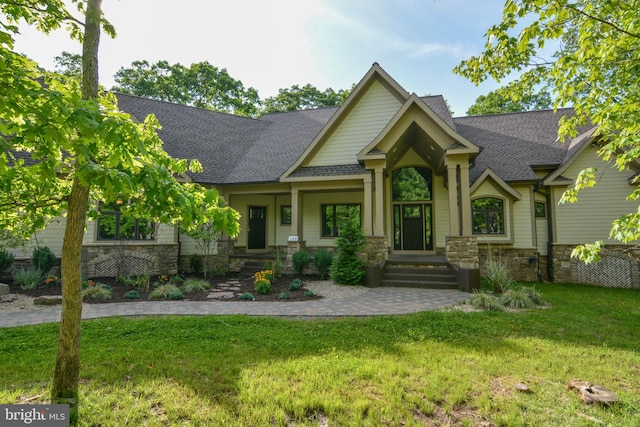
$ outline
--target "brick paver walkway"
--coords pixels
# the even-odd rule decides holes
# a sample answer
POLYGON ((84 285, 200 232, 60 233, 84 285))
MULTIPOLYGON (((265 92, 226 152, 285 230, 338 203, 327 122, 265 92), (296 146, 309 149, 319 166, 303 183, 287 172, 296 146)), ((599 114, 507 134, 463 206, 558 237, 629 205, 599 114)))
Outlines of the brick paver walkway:
MULTIPOLYGON (((367 316, 405 314, 438 309, 462 304, 470 294, 454 290, 399 288, 372 288, 354 298, 336 299, 323 299, 299 302, 211 301, 148 301, 101 304, 84 304, 82 318, 89 319, 118 316, 169 315, 220 315, 243 314, 254 316, 310 316, 317 317, 346 316, 367 316)), ((60 320, 60 306, 42 309, 8 313, 0 313, 0 327, 11 327, 56 322, 60 320)))

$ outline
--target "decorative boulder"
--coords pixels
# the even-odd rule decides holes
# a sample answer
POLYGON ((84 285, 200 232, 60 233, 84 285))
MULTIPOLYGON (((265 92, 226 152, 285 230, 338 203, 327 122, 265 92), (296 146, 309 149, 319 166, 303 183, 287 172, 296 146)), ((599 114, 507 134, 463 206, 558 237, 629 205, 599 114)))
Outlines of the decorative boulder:
POLYGON ((0 283, 0 295, 6 295, 10 293, 10 290, 9 285, 0 283))
POLYGON ((34 304, 35 305, 43 305, 47 306, 54 305, 61 305, 62 303, 62 296, 42 296, 35 298, 33 302, 34 304))

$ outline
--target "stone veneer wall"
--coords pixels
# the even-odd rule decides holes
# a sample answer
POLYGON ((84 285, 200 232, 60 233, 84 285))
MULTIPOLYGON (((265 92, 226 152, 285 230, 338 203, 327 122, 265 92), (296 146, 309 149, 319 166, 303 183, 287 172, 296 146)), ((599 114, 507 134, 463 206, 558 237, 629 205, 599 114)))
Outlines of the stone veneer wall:
POLYGON ((118 275, 134 275, 147 273, 153 275, 165 274, 169 275, 178 274, 178 244, 137 244, 128 242, 121 244, 114 244, 104 245, 98 244, 84 245, 82 249, 82 274, 86 277, 114 277, 118 275))
POLYGON ((463 269, 477 269, 479 264, 479 255, 478 250, 477 237, 473 236, 447 236, 446 241, 446 253, 447 261, 456 266, 463 269))
MULTIPOLYGON (((499 262, 506 266, 508 277, 515 280, 524 281, 539 281, 539 269, 542 265, 539 266, 538 253, 536 248, 525 249, 521 248, 516 248, 500 245, 495 245, 479 244, 480 272, 481 276, 487 276, 487 265, 490 261, 499 262)), ((546 276, 546 265, 544 272, 546 276)))
MULTIPOLYGON (((234 253, 234 240, 229 238, 223 238, 217 241, 216 255, 210 255, 209 269, 216 274, 224 274, 230 271, 230 260, 229 256, 234 253)), ((179 272, 188 273, 193 273, 191 270, 190 260, 193 255, 180 255, 178 262, 179 272)), ((200 255, 195 255, 202 258, 204 257, 200 255)))
POLYGON ((634 249, 620 245, 609 245, 601 251, 601 261, 586 265, 580 260, 570 258, 575 245, 552 245, 553 281, 557 283, 584 283, 607 287, 640 288, 640 249, 634 249))
POLYGON ((367 254, 367 261, 370 263, 380 263, 388 259, 389 250, 388 245, 387 236, 367 236, 364 248, 363 253, 367 254))

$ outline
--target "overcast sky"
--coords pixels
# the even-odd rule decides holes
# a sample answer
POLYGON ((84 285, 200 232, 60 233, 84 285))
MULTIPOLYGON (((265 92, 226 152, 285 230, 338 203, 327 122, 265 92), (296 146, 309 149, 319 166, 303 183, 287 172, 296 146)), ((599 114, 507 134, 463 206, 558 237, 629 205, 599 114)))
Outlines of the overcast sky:
MULTIPOLYGON (((117 39, 102 37, 99 54, 101 83, 109 89, 114 83, 113 76, 120 67, 129 67, 134 60, 163 61, 185 65, 204 61, 228 70, 231 76, 256 89, 263 99, 277 93, 278 89, 310 83, 318 88, 346 89, 361 79, 373 63, 377 62, 411 94, 442 94, 449 102, 455 115, 462 115, 478 96, 498 87, 494 81, 477 87, 451 71, 462 60, 482 51, 485 40, 484 35, 489 26, 500 21, 504 0, 157 0, 103 0, 105 17, 116 27, 117 39)), ((22 27, 22 35, 16 39, 16 49, 32 58, 48 69, 54 69, 53 58, 65 50, 80 54, 80 44, 70 40, 64 30, 45 37, 32 28, 22 27)))

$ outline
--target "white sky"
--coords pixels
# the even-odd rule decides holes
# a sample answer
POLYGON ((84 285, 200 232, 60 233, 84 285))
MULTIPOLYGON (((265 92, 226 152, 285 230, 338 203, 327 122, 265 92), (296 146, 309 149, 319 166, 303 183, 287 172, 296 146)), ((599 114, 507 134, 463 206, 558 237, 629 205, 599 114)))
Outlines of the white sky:
MULTIPOLYGON (((162 60, 185 65, 204 61, 228 70, 231 76, 242 81, 245 87, 255 87, 263 99, 277 93, 278 89, 309 83, 322 90, 326 88, 347 89, 362 78, 373 62, 377 62, 408 91, 419 94, 442 94, 449 102, 456 116, 462 115, 478 96, 499 86, 491 81, 478 88, 450 71, 463 59, 481 52, 485 40, 483 36, 489 26, 500 22, 503 0, 159 0, 103 0, 105 17, 116 27, 117 39, 102 36, 99 54, 101 83, 108 88, 114 85, 113 76, 120 67, 129 67, 134 60, 146 60, 151 63, 162 60)), ((53 58, 65 50, 80 54, 80 46, 62 30, 46 37, 32 28, 22 27, 22 35, 16 39, 16 50, 26 54, 49 70, 54 68, 53 58)))

